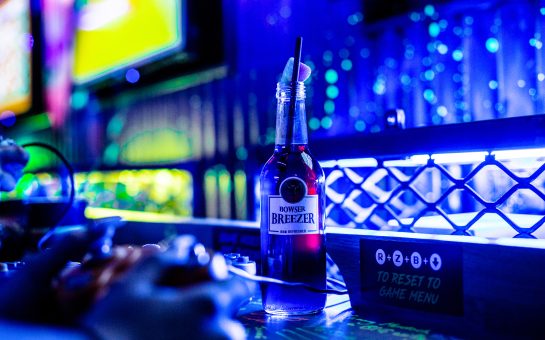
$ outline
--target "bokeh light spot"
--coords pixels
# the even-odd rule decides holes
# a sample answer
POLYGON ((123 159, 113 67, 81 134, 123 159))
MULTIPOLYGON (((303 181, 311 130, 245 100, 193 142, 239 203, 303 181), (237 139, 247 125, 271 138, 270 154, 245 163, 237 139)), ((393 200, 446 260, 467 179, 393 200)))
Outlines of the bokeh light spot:
POLYGON ((433 80, 435 77, 435 72, 432 70, 426 70, 424 73, 424 78, 429 81, 433 80))
POLYGON ((89 99, 89 95, 87 91, 76 91, 72 94, 71 99, 71 104, 74 109, 78 110, 84 108, 88 103, 89 99))
POLYGON ((496 53, 499 49, 499 43, 497 39, 492 37, 486 40, 486 49, 491 53, 496 53))
POLYGON ((350 71, 351 70, 353 65, 352 64, 351 60, 347 59, 346 59, 341 62, 341 68, 346 71, 350 71))
POLYGON ((328 69, 325 73, 325 79, 328 83, 333 84, 337 82, 338 80, 338 73, 333 69, 328 69))
POLYGON ((463 58, 463 52, 461 50, 457 49, 452 52, 452 56, 453 60, 458 62, 462 60, 463 58))
POLYGON ((448 51, 448 46, 444 44, 440 44, 437 48, 437 50, 441 55, 445 55, 448 51))
POLYGON ((313 130, 317 130, 320 126, 320 120, 318 118, 314 117, 313 117, 309 120, 308 124, 310 129, 313 130))
POLYGON ((488 85, 491 90, 494 90, 498 88, 498 82, 496 80, 493 80, 489 81, 488 85))
POLYGON ((357 131, 361 132, 365 130, 366 128, 366 124, 363 120, 359 120, 355 122, 355 126, 354 126, 357 131))
POLYGON ((433 16, 435 12, 435 9, 433 5, 426 5, 424 9, 424 13, 428 16, 433 16))
POLYGON ((443 117, 447 116, 448 112, 447 108, 444 106, 442 105, 438 107, 436 111, 439 116, 443 117))
POLYGON ((435 97, 435 95, 434 91, 430 89, 427 89, 423 91, 423 96, 426 101, 430 102, 434 101, 435 97))
POLYGON ((329 129, 331 128, 333 124, 333 120, 330 117, 326 116, 327 117, 323 117, 321 121, 321 126, 325 129, 329 129))
POLYGON ((326 92, 327 97, 333 99, 337 98, 339 94, 339 90, 337 86, 333 85, 331 85, 327 87, 326 92))
POLYGON ((140 78, 140 74, 139 71, 133 68, 132 68, 128 70, 127 71, 125 77, 128 82, 130 83, 134 83, 138 82, 140 78))
POLYGON ((439 34, 441 29, 440 28, 439 24, 435 23, 437 22, 432 22, 428 27, 428 32, 431 37, 437 37, 439 34))
POLYGON ((330 100, 326 100, 324 104, 324 109, 325 113, 330 114, 332 114, 335 110, 335 104, 334 102, 330 100))

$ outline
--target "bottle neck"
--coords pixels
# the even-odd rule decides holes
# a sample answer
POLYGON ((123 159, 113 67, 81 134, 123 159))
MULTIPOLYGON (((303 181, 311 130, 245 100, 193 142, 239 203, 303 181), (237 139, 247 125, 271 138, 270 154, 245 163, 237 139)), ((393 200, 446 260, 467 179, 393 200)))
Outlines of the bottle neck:
POLYGON ((300 145, 304 145, 308 144, 308 137, 306 121, 305 100, 305 90, 303 82, 298 82, 296 89, 295 101, 293 117, 290 117, 290 107, 292 99, 292 91, 290 83, 278 83, 276 95, 277 101, 276 132, 276 136, 275 145, 286 145, 291 144, 300 145))

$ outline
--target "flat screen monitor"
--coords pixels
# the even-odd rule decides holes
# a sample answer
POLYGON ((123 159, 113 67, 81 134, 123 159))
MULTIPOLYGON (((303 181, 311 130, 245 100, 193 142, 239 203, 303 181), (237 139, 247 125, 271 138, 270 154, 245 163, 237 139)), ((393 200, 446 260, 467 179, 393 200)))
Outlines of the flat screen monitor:
POLYGON ((0 0, 0 114, 9 110, 16 114, 24 113, 31 109, 32 102, 32 53, 31 53, 33 42, 31 31, 31 15, 30 2, 25 0, 0 0))
POLYGON ((75 39, 74 80, 77 84, 89 83, 121 70, 146 64, 153 60, 159 59, 175 50, 183 49, 185 42, 184 32, 185 16, 184 10, 185 6, 184 0, 89 0, 78 2, 78 19, 75 39))

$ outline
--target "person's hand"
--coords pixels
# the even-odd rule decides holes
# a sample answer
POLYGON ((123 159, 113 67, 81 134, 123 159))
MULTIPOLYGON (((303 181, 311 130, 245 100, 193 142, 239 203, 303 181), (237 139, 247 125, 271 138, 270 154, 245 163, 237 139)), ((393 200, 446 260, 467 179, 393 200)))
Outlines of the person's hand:
POLYGON ((22 148, 9 139, 0 140, 0 191, 10 191, 14 189, 23 172, 23 169, 27 164, 29 157, 28 153, 22 148))
POLYGON ((158 285, 163 273, 172 263, 162 253, 145 260, 134 268, 131 272, 120 281, 112 286, 108 294, 94 306, 84 320, 84 325, 100 338, 108 339, 245 339, 245 330, 240 324, 232 319, 241 302, 248 296, 247 286, 242 282, 236 280, 210 281, 182 287, 158 285))
POLYGON ((52 286, 52 281, 61 271, 69 260, 82 258, 89 246, 90 240, 86 232, 70 233, 58 238, 53 246, 42 253, 34 255, 30 258, 25 259, 25 267, 16 271, 12 277, 0 286, 0 318, 29 322, 52 323, 58 323, 60 318, 58 304, 56 300, 56 293, 52 286))

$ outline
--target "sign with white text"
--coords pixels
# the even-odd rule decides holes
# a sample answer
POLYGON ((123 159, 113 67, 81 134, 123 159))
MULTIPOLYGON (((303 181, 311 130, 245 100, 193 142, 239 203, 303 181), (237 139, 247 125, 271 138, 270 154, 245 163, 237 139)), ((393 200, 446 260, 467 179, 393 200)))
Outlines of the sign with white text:
POLYGON ((363 300, 372 303, 379 303, 415 309, 454 315, 463 315, 462 251, 460 246, 446 242, 404 241, 393 239, 362 239, 360 243, 362 294, 363 300))

